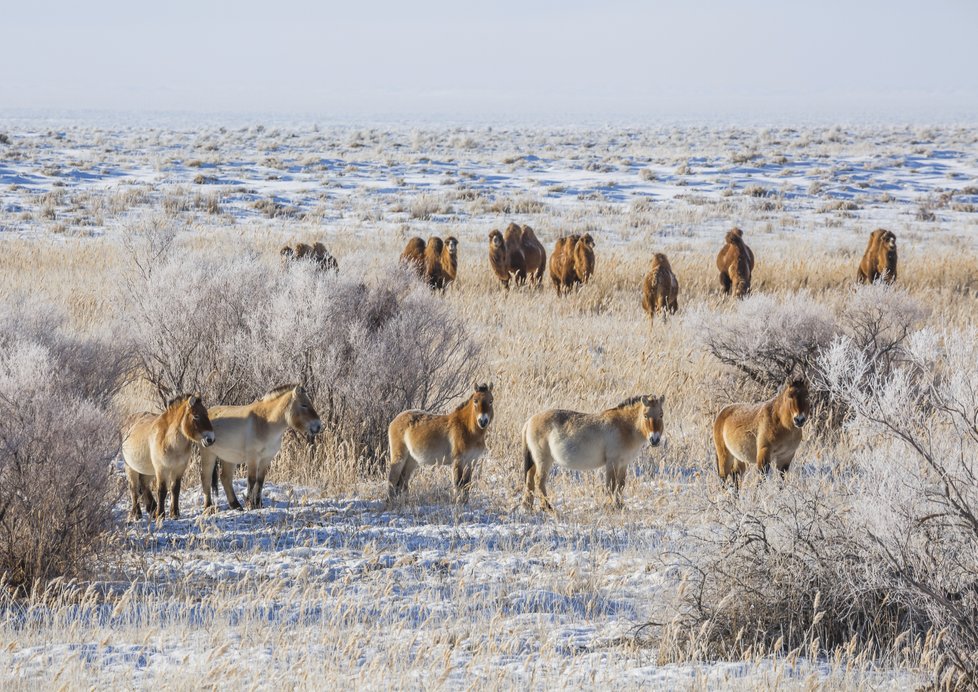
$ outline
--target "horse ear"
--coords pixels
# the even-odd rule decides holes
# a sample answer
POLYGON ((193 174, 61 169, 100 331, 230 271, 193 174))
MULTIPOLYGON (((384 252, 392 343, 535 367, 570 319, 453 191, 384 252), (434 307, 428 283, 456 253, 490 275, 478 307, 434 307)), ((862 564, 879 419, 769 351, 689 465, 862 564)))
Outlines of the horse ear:
POLYGON ((294 390, 296 395, 302 395, 306 394, 305 386, 301 385, 297 385, 294 390))
POLYGON ((491 381, 488 385, 489 392, 492 392, 493 388, 493 384, 491 381))
POLYGON ((478 381, 474 381, 473 384, 473 390, 474 392, 478 392, 479 390, 479 385, 478 381))
POLYGON ((200 403, 200 397, 197 393, 188 397, 188 406, 192 408, 193 407, 200 403))
POLYGON ((663 394, 658 397, 658 401, 660 405, 664 404, 666 397, 666 396, 667 395, 663 394))
POLYGON ((642 395, 641 398, 641 402, 645 407, 651 406, 651 402, 650 398, 646 395, 642 395))

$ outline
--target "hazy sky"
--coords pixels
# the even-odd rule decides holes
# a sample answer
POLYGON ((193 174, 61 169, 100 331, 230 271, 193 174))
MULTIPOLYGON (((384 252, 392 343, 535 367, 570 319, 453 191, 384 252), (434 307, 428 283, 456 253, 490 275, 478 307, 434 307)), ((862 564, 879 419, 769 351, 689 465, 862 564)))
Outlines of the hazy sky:
POLYGON ((444 117, 479 120, 522 116, 566 120, 578 117, 711 116, 736 117, 798 116, 893 119, 978 119, 978 3, 973 0, 798 2, 788 0, 655 2, 510 0, 473 2, 440 0, 320 2, 241 0, 235 2, 107 0, 69 1, 22 0, 5 4, 2 14, 0 109, 73 109, 320 114, 325 117, 444 117))

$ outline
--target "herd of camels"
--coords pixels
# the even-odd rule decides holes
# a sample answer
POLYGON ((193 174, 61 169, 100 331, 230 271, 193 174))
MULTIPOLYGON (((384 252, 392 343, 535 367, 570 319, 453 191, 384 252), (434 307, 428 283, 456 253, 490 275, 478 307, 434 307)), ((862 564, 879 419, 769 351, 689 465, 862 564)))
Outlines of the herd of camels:
MULTIPOLYGON (((289 428, 311 441, 324 427, 309 395, 301 384, 274 388, 250 405, 205 407, 199 395, 182 395, 172 399, 162 413, 141 413, 130 418, 124 426, 122 452, 130 491, 132 519, 140 519, 142 506, 151 517, 162 519, 169 494, 171 517, 178 518, 181 483, 195 447, 199 448, 206 512, 217 509, 212 498, 221 480, 230 509, 243 509, 232 487, 234 469, 241 465, 247 466, 247 506, 261 508, 264 478, 289 428)), ((575 470, 604 469, 607 490, 615 505, 621 507, 627 466, 646 443, 656 447, 663 438, 664 395, 639 394, 597 414, 551 408, 529 417, 522 430, 523 468, 523 507, 530 509, 538 497, 544 509, 552 510, 545 486, 552 465, 575 470)), ((492 383, 476 383, 466 400, 447 414, 408 409, 395 416, 388 427, 389 452, 388 503, 392 503, 407 490, 412 475, 418 467, 451 466, 456 499, 464 502, 469 496, 475 462, 486 453, 486 436, 495 413, 492 383)), ((739 489, 741 475, 752 465, 767 473, 773 468, 786 475, 802 438, 801 430, 812 412, 806 378, 791 376, 771 399, 762 402, 729 404, 715 416, 713 430, 718 476, 739 489)), ((489 234, 489 265, 502 284, 541 282, 546 268, 558 295, 589 281, 595 270, 595 241, 589 233, 558 238, 548 264, 545 250, 530 227, 512 223, 503 234, 496 229, 489 234)), ((442 290, 458 277, 458 239, 411 238, 401 256, 432 289, 442 290)), ((749 292, 755 259, 739 228, 728 231, 716 261, 722 291, 742 298, 749 292)), ((642 286, 643 306, 650 316, 677 311, 679 284, 664 253, 655 254, 642 286)), ((856 274, 860 283, 897 280, 896 236, 886 229, 873 230, 856 274)), ((281 249, 284 261, 312 260, 323 269, 338 272, 338 263, 322 243, 302 244, 281 249)))

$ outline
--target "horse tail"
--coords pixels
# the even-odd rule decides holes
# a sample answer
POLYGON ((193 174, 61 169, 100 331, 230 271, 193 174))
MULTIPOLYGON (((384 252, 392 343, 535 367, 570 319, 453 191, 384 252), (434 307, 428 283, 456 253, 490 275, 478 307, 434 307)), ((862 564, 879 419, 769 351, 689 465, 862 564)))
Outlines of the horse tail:
POLYGON ((218 491, 218 480, 222 462, 220 459, 216 459, 212 471, 211 485, 213 493, 218 491))
POLYGON ((534 465, 534 460, 527 441, 527 430, 524 426, 523 435, 523 478, 525 483, 527 475, 534 465))

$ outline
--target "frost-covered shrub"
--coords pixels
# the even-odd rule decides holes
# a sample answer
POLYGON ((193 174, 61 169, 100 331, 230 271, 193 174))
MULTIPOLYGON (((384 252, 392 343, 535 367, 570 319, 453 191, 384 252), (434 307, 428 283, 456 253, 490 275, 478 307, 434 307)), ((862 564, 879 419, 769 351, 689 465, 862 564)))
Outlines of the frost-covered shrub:
POLYGON ((411 407, 440 408, 469 387, 480 363, 476 344, 469 338, 465 325, 438 297, 420 287, 399 265, 384 266, 375 272, 357 269, 356 261, 342 275, 318 271, 311 263, 263 264, 259 257, 243 255, 228 260, 174 249, 149 272, 137 272, 128 284, 129 300, 120 310, 128 330, 133 333, 140 372, 159 390, 161 400, 177 391, 200 391, 208 403, 248 403, 276 385, 302 381, 311 392, 326 426, 324 436, 340 443, 367 468, 375 466, 386 449, 386 426, 398 411, 411 407))
POLYGON ((928 625, 943 633, 942 665, 959 680, 972 687, 978 679, 978 633, 973 615, 978 611, 978 377, 978 335, 974 330, 939 332, 927 329, 910 334, 901 347, 900 365, 883 374, 849 338, 839 338, 822 358, 822 370, 831 395, 847 403, 853 414, 848 427, 857 451, 855 460, 861 482, 857 513, 867 536, 888 568, 890 597, 925 614, 928 625))
POLYGON ((69 335, 57 313, 23 302, 11 302, 0 313, 0 571, 11 586, 28 589, 57 577, 82 575, 93 566, 112 521, 111 510, 118 493, 110 477, 110 463, 119 448, 118 424, 106 407, 121 381, 124 359, 114 347, 94 339, 69 335))
POLYGON ((759 293, 739 302, 731 311, 723 313, 701 310, 690 314, 691 327, 698 335, 702 346, 722 363, 745 375, 766 394, 778 388, 786 376, 793 372, 807 374, 817 408, 839 422, 845 418, 846 406, 828 396, 820 359, 836 337, 845 336, 853 347, 862 353, 869 365, 868 373, 884 375, 890 373, 901 357, 900 348, 913 328, 928 312, 902 289, 882 284, 854 288, 837 313, 808 293, 796 293, 782 298, 759 293))
POLYGON ((722 313, 702 310, 690 315, 691 325, 705 349, 721 362, 743 373, 754 382, 766 388, 777 388, 788 375, 797 370, 807 372, 821 349, 829 344, 837 329, 835 316, 830 309, 803 292, 780 298, 764 294, 755 294, 740 302, 730 312, 722 313))

